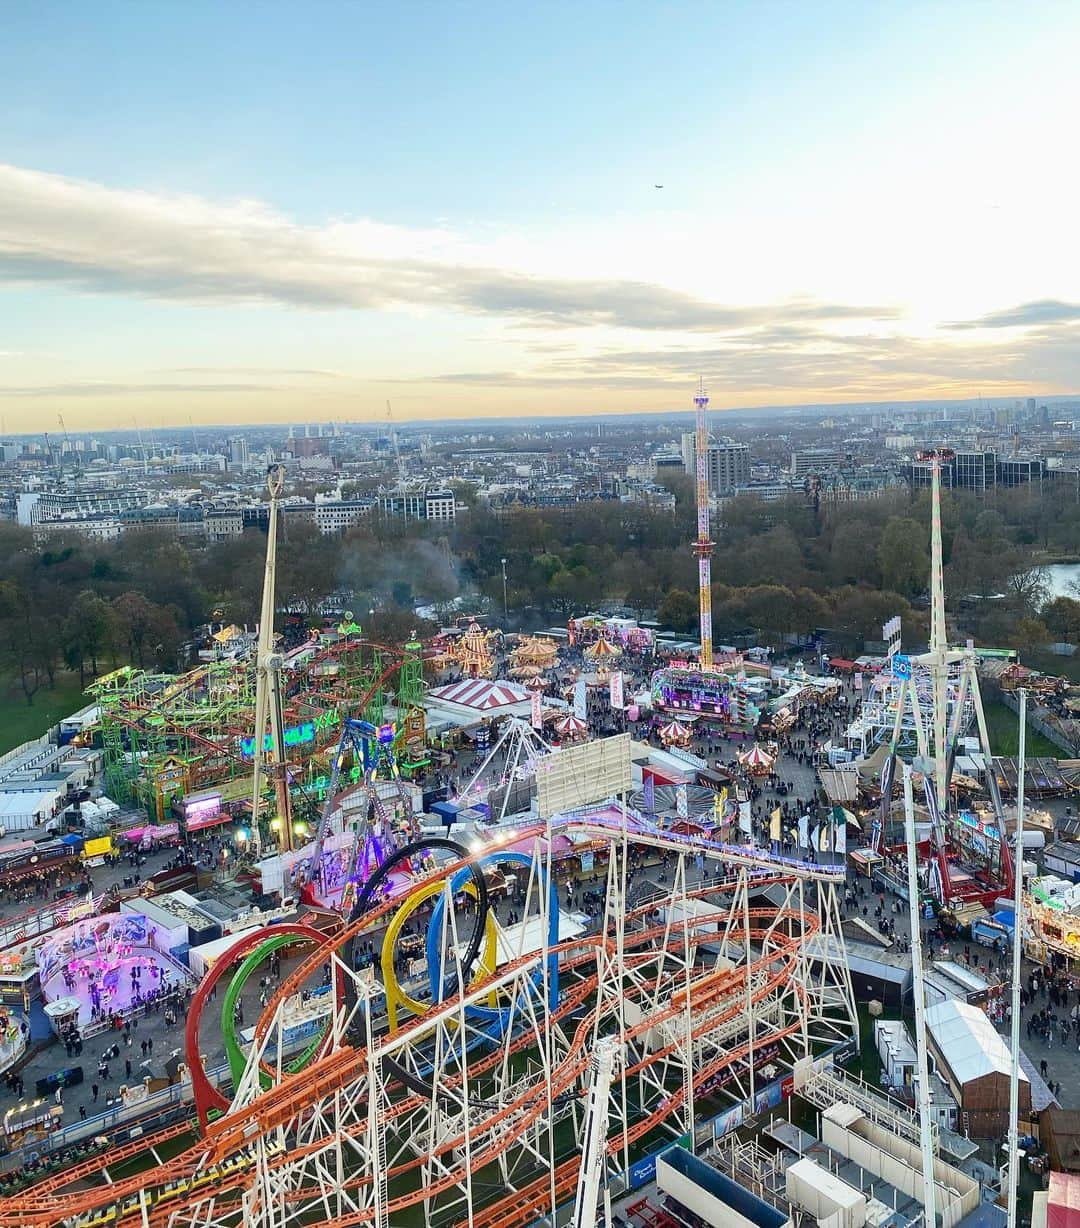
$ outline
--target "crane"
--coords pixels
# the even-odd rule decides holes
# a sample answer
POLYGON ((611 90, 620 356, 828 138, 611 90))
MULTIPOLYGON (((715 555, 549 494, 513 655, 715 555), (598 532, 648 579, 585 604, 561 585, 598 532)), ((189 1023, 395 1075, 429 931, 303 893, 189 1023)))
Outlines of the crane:
POLYGON ((388 398, 386 402, 388 423, 390 427, 391 437, 395 458, 398 480, 404 486, 405 477, 402 460, 400 454, 396 429, 392 415, 391 403, 388 398))
POLYGON ((72 452, 73 450, 71 443, 62 414, 58 412, 57 417, 63 440, 60 451, 60 463, 59 467, 63 468, 63 456, 64 452, 72 452))
POLYGON ((596 1042, 591 1062, 591 1080, 585 1117, 582 1156, 571 1228, 595 1228, 610 1225, 610 1196, 605 1179, 610 1090, 620 1053, 620 1044, 616 1038, 604 1037, 596 1042), (601 1183, 604 1182, 605 1207, 602 1219, 597 1218, 597 1204, 601 1183))

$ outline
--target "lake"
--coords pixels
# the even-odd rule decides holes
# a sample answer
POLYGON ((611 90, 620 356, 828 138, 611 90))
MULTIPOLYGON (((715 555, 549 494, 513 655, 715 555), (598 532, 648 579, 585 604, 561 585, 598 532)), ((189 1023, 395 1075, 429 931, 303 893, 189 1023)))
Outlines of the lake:
POLYGON ((1052 600, 1057 597, 1062 596, 1077 598, 1078 594, 1072 589, 1072 585, 1080 582, 1080 564, 1054 564, 1043 568, 1047 578, 1048 594, 1047 599, 1052 600))

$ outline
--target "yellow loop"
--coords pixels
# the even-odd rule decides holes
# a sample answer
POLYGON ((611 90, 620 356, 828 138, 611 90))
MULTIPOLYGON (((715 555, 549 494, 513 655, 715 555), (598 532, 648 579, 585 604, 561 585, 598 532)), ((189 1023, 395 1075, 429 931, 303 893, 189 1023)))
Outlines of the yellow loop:
MULTIPOLYGON (((395 1031, 398 1025, 398 1007, 404 1007, 417 1016, 423 1013, 431 1006, 409 996, 401 986, 394 967, 393 954, 397 939, 405 923, 421 905, 444 891, 446 883, 436 881, 420 887, 405 899, 390 921, 383 940, 381 956, 381 963, 390 1031, 395 1031)), ((473 980, 492 974, 496 966, 496 921, 493 909, 489 909, 486 920, 484 942, 474 972, 473 980)), ((469 880, 462 889, 476 899, 477 891, 475 884, 469 880)), ((496 994, 493 989, 488 1005, 496 1006, 496 994)))

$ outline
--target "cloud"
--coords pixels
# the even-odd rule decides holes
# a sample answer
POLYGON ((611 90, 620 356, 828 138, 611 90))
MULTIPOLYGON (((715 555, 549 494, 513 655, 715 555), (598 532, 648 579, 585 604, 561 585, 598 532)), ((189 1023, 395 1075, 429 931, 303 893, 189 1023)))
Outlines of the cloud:
POLYGON ((15 284, 56 284, 96 293, 124 294, 191 303, 265 303, 317 309, 444 309, 550 327, 595 327, 712 332, 736 331, 771 323, 894 319, 900 314, 896 307, 847 305, 800 298, 770 306, 725 306, 661 285, 635 280, 543 277, 455 258, 464 247, 455 236, 439 230, 412 230, 361 220, 333 220, 321 225, 301 224, 256 201, 211 202, 203 198, 127 190, 0 164, 0 279, 15 284))
POLYGON ((1066 323, 1080 320, 1080 304, 1051 299, 1045 299, 1025 303, 1012 308, 997 310, 971 320, 948 323, 944 327, 955 330, 1013 328, 1039 326, 1066 323))
POLYGON ((846 336, 797 325, 762 329, 707 345, 641 349, 612 349, 590 355, 555 357, 540 366, 520 371, 469 371, 436 375, 432 382, 473 386, 536 388, 687 389, 689 376, 702 372, 710 386, 763 397, 797 390, 810 395, 887 399, 904 390, 931 388, 966 396, 974 388, 1023 389, 1050 383, 1064 390, 1080 387, 1080 327, 1045 329, 1035 334, 991 344, 962 344, 951 339, 869 335, 846 336))
POLYGON ((151 382, 147 383, 92 381, 21 386, 0 385, 0 397, 95 397, 120 395, 238 393, 286 391, 282 386, 264 383, 225 382, 212 384, 151 382))

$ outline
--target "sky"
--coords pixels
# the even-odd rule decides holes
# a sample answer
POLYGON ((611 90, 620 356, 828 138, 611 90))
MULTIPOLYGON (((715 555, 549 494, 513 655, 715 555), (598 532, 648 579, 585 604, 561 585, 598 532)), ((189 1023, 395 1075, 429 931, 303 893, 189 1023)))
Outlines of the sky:
POLYGON ((1050 2, 672 3, 331 3, 0 0, 0 431, 83 430, 151 424, 359 421, 425 419, 688 408, 700 373, 716 407, 1072 393, 1080 390, 1080 245, 1076 240, 1079 4, 1050 2))

